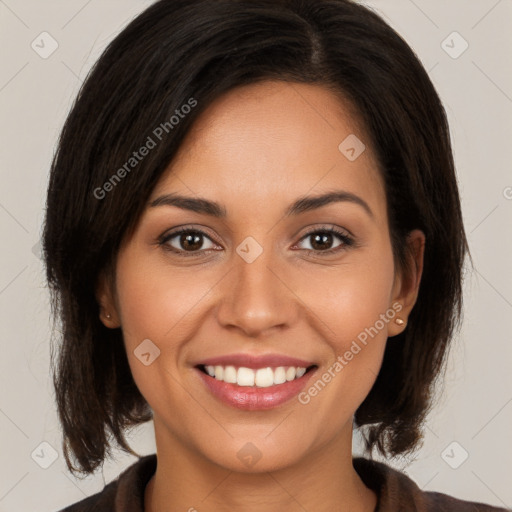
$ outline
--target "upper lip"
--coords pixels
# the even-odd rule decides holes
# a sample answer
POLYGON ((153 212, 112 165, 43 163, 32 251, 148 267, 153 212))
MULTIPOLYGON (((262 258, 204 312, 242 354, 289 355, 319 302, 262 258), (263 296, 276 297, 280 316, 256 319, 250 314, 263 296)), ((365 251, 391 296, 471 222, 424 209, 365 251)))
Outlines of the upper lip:
POLYGON ((278 354, 269 354, 257 356, 249 354, 237 353, 209 358, 199 362, 194 366, 228 366, 243 367, 255 369, 270 367, 302 367, 307 368, 315 364, 313 362, 278 354))

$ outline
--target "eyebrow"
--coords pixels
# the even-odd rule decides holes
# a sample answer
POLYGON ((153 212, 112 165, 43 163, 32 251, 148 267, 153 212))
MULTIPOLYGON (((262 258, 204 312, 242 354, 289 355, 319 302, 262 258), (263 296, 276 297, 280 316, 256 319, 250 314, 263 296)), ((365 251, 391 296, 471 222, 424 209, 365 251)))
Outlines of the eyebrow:
MULTIPOLYGON (((338 190, 315 196, 305 196, 297 199, 294 203, 289 206, 285 212, 286 217, 297 215, 304 212, 313 210, 335 202, 347 202, 360 205, 373 220, 374 214, 366 201, 353 193, 341 190, 338 190)), ((186 210, 219 218, 227 218, 227 212, 225 208, 217 202, 201 198, 196 198, 184 196, 176 194, 166 194, 158 197, 149 203, 150 208, 162 206, 174 206, 186 210)))

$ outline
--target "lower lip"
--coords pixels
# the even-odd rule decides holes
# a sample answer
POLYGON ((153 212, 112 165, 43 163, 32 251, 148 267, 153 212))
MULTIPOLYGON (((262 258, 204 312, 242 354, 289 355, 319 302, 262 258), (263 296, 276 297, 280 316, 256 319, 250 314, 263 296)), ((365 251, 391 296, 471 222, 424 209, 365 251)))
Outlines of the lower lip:
POLYGON ((210 391, 218 398, 225 403, 235 408, 247 410, 267 410, 278 406, 286 402, 300 393, 313 373, 318 369, 314 368, 306 373, 300 378, 280 384, 267 387, 257 387, 239 386, 236 384, 228 383, 221 381, 209 376, 199 369, 195 368, 202 380, 210 391))

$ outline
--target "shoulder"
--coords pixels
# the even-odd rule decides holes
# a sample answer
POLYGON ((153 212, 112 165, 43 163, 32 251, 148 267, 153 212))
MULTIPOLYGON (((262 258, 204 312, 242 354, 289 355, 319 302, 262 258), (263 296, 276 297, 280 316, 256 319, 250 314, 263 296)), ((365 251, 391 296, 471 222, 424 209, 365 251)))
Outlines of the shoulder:
POLYGON ((102 512, 113 511, 114 509, 115 498, 117 490, 117 480, 106 485, 102 491, 88 497, 61 510, 58 512, 102 512))
POLYGON ((61 510, 58 512, 143 512, 144 508, 144 493, 146 485, 156 470, 156 454, 152 454, 141 458, 129 467, 114 480, 105 486, 103 490, 61 510))
POLYGON ((458 499, 442 493, 434 492, 424 492, 425 499, 429 506, 428 510, 433 510, 451 512, 497 512, 509 512, 508 509, 493 506, 479 502, 471 502, 458 499))
POLYGON ((367 487, 373 490, 378 495, 378 505, 377 512, 507 512, 507 509, 495 507, 481 503, 461 500, 442 493, 421 490, 413 480, 403 473, 383 463, 358 457, 353 459, 353 466, 367 487))

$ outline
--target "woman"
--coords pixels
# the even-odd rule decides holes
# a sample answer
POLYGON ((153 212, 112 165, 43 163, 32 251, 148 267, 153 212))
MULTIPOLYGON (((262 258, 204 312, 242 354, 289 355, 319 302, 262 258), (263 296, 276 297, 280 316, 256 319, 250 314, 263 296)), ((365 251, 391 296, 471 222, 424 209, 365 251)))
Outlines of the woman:
POLYGON ((492 507, 420 490, 412 480, 387 465, 352 456, 352 429, 361 428, 369 455, 375 450, 387 456, 403 455, 417 447, 433 389, 461 311, 461 274, 467 248, 445 112, 428 76, 407 44, 373 12, 348 0, 210 1, 160 0, 140 15, 110 44, 89 75, 66 122, 51 170, 44 237, 44 252, 56 316, 62 320, 62 338, 55 373, 57 403, 64 434, 64 450, 69 470, 91 474, 109 454, 111 437, 129 453, 125 430, 153 418, 157 453, 140 459, 98 494, 69 507, 65 511, 106 510, 124 511, 323 510, 381 511, 500 510, 492 507))

